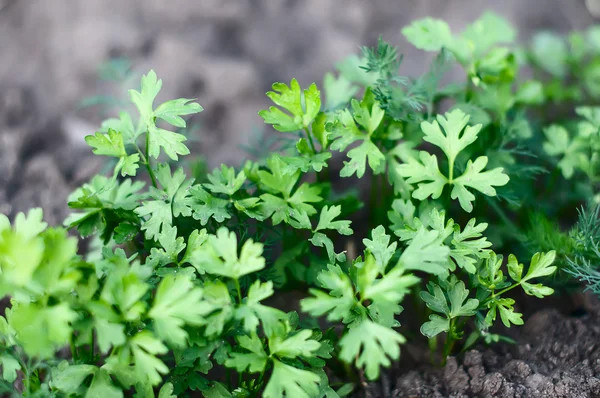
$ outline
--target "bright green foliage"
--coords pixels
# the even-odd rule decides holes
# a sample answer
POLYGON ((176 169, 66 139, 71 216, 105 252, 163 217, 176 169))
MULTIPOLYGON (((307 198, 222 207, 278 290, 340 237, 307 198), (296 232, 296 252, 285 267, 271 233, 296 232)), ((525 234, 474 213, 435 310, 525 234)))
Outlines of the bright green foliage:
POLYGON ((400 326, 394 319, 395 314, 400 313, 402 309, 399 304, 412 286, 418 282, 418 278, 406 272, 405 261, 401 261, 387 271, 388 264, 395 251, 396 243, 389 244, 390 236, 385 234, 383 227, 379 227, 372 231, 372 240, 364 239, 366 247, 364 263, 360 258, 353 264, 348 276, 339 265, 329 265, 327 270, 319 275, 318 280, 325 291, 311 288, 310 292, 313 296, 302 300, 302 310, 316 316, 327 315, 328 321, 341 321, 348 326, 348 331, 340 341, 342 359, 348 362, 354 362, 359 368, 364 368, 368 377, 372 379, 378 377, 380 366, 390 366, 390 359, 398 359, 400 351, 398 345, 404 343, 404 338, 390 327, 400 326))
POLYGON ((415 47, 427 51, 438 51, 444 48, 450 50, 459 62, 466 67, 473 66, 492 46, 502 43, 511 43, 517 34, 507 21, 495 14, 487 12, 474 22, 466 27, 460 35, 453 36, 446 22, 431 18, 426 18, 415 21, 410 25, 402 29, 403 34, 415 47))
POLYGON ((469 292, 462 281, 452 278, 451 280, 442 284, 443 288, 439 285, 432 283, 427 284, 428 292, 421 292, 420 296, 426 304, 428 308, 437 313, 444 315, 444 318, 436 314, 430 315, 429 321, 423 324, 420 331, 427 337, 432 337, 442 332, 449 332, 454 319, 461 317, 474 315, 479 305, 479 301, 472 298, 468 299, 469 292))
POLYGON ((129 91, 140 118, 125 112, 104 122, 95 134, 85 138, 93 153, 110 158, 111 172, 94 178, 72 193, 68 204, 74 211, 63 224, 91 240, 83 247, 62 228, 49 228, 38 208, 10 219, 0 214, 0 297, 11 297, 0 323, 1 395, 116 397, 283 397, 332 398, 362 393, 362 378, 375 379, 398 359, 407 335, 418 340, 418 328, 442 362, 481 340, 488 344, 510 340, 490 331, 501 322, 506 328, 526 322, 512 293, 517 287, 533 299, 546 297, 565 282, 561 267, 600 292, 598 210, 582 211, 577 227, 568 233, 570 209, 584 202, 600 202, 598 191, 600 110, 585 105, 600 95, 600 30, 596 27, 564 37, 545 34, 534 38, 533 45, 519 50, 509 47, 516 31, 501 18, 488 12, 457 35, 442 21, 429 18, 414 22, 402 32, 418 48, 437 53, 419 77, 401 75, 402 54, 384 39, 337 64, 337 73, 325 75, 322 94, 314 83, 303 90, 294 78, 289 85, 276 83, 267 95, 274 105, 258 113, 275 132, 261 136, 239 168, 223 165, 210 172, 199 162, 192 167, 193 179, 177 161, 188 152, 184 119, 203 110, 193 99, 173 99, 154 106, 163 84, 152 70, 142 78, 140 91, 129 91), (415 308, 405 325, 398 321, 407 294, 415 308), (449 84, 446 75, 456 61, 464 68, 464 77, 449 84), (532 257, 528 267, 509 252, 532 257), (520 76, 520 68, 532 68, 526 79, 520 76), (355 253, 359 241, 365 246, 360 256, 355 253), (342 163, 335 152, 346 153, 342 163), (302 316, 288 310, 300 307, 302 316))
POLYGON ((189 188, 193 181, 187 180, 182 169, 178 169, 172 175, 170 167, 166 164, 158 166, 157 178, 163 188, 161 190, 151 187, 149 197, 151 200, 144 201, 136 210, 137 215, 145 219, 142 223, 142 230, 144 230, 147 237, 153 239, 158 239, 161 232, 165 227, 171 227, 173 224, 173 217, 182 216, 190 216, 192 213, 193 200, 190 195, 189 188))
POLYGON ((490 252, 489 248, 492 244, 481 234, 487 229, 487 223, 477 224, 475 219, 471 219, 462 231, 459 225, 455 224, 452 218, 445 222, 445 211, 440 212, 434 208, 428 216, 422 220, 418 218, 411 219, 411 224, 406 224, 401 228, 395 230, 396 235, 398 235, 402 241, 406 241, 411 244, 419 235, 423 235, 423 231, 437 232, 432 239, 442 245, 449 248, 449 260, 444 270, 454 271, 457 265, 472 275, 476 272, 476 262, 481 259, 485 259, 489 257, 490 252))
POLYGON ((483 172, 488 160, 487 156, 480 156, 473 161, 469 160, 463 173, 458 177, 454 178, 455 161, 457 157, 464 149, 475 141, 482 125, 467 126, 470 117, 458 108, 442 116, 438 115, 436 120, 431 123, 422 121, 421 128, 424 134, 424 140, 441 148, 448 160, 448 174, 444 175, 439 169, 437 157, 421 150, 419 160, 412 158, 407 164, 403 164, 397 167, 397 172, 411 184, 417 184, 418 188, 412 193, 413 197, 419 200, 424 200, 431 196, 434 200, 441 196, 445 184, 452 185, 451 198, 458 199, 462 208, 468 212, 472 212, 475 197, 467 188, 474 189, 488 196, 496 196, 495 186, 502 186, 508 183, 509 177, 503 173, 502 167, 483 172))
POLYGON ((327 124, 326 128, 329 133, 328 139, 331 143, 331 150, 344 151, 349 145, 361 142, 358 146, 348 151, 347 155, 350 160, 346 162, 340 173, 341 177, 349 177, 356 173, 357 178, 361 178, 365 172, 367 162, 376 175, 380 173, 385 162, 385 157, 371 138, 381 123, 384 113, 372 96, 371 92, 367 91, 362 101, 351 100, 351 110, 345 109, 337 113, 335 122, 327 124))
POLYGON ((261 207, 266 217, 271 217, 274 225, 284 222, 289 223, 292 216, 297 212, 304 212, 310 216, 316 214, 316 210, 312 203, 319 202, 323 199, 319 196, 321 189, 316 186, 312 186, 308 183, 304 183, 294 190, 301 174, 299 170, 290 176, 284 172, 284 162, 277 156, 272 156, 267 161, 271 172, 262 170, 258 171, 260 182, 266 192, 259 197, 263 200, 261 207))
POLYGON ((104 155, 119 158, 119 162, 115 168, 115 173, 121 172, 121 176, 135 176, 139 167, 138 163, 140 159, 139 154, 128 155, 125 149, 122 132, 121 133, 109 128, 108 133, 104 134, 98 132, 93 136, 86 136, 86 142, 94 149, 93 152, 98 155, 104 155))
POLYGON ((173 160, 177 160, 179 155, 185 155, 189 154, 189 150, 183 143, 186 139, 184 135, 160 128, 156 124, 156 119, 159 118, 176 127, 185 127, 186 123, 180 116, 197 113, 203 110, 200 105, 188 99, 178 99, 165 102, 154 109, 153 105, 154 101, 162 86, 162 80, 158 79, 155 71, 150 71, 147 75, 142 76, 141 91, 130 90, 131 101, 136 105, 140 115, 140 122, 142 129, 146 131, 147 137, 147 145, 148 151, 147 155, 157 159, 162 149, 167 156, 173 160))
POLYGON ((296 79, 292 79, 289 87, 284 83, 274 83, 272 87, 274 91, 268 92, 267 95, 275 104, 289 112, 289 115, 273 105, 269 110, 264 110, 258 113, 265 121, 265 123, 272 124, 275 129, 282 132, 290 132, 304 129, 310 126, 320 110, 321 106, 320 92, 314 83, 309 88, 302 91, 300 86, 296 79))
POLYGON ((551 156, 556 156, 561 158, 557 165, 566 179, 571 179, 576 171, 583 171, 591 182, 597 181, 599 177, 598 172, 600 161, 598 154, 600 147, 600 121, 599 108, 585 107, 578 107, 575 111, 584 119, 577 124, 576 132, 574 136, 570 136, 569 131, 563 126, 554 124, 544 129, 546 140, 543 145, 544 151, 551 156))

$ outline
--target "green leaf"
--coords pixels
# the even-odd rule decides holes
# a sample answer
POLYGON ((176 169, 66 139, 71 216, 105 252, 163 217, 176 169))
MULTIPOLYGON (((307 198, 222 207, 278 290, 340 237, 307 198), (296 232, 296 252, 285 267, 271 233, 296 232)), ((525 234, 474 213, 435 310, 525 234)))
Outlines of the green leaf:
POLYGON ((429 317, 429 321, 426 322, 421 326, 420 331, 425 337, 432 338, 436 336, 441 333, 450 331, 450 319, 442 317, 436 314, 431 314, 429 317))
POLYGON ((529 283, 528 281, 536 278, 545 277, 551 275, 556 271, 557 267, 551 265, 554 261, 556 257, 556 252, 553 250, 546 253, 536 253, 532 258, 527 273, 520 281, 522 287, 526 294, 535 296, 539 298, 550 295, 554 292, 554 289, 545 286, 539 283, 535 284, 529 283))
POLYGON ((402 177, 407 178, 406 182, 409 184, 418 184, 418 188, 412 192, 412 197, 422 201, 430 197, 435 200, 440 197, 444 187, 448 181, 446 177, 440 172, 438 165, 437 157, 422 150, 419 154, 419 160, 411 158, 407 162, 396 167, 397 173, 402 177))
POLYGON ((302 330, 290 337, 282 338, 277 335, 269 337, 269 349, 271 353, 280 357, 293 359, 300 356, 306 357, 310 357, 314 355, 313 353, 321 347, 321 343, 315 340, 311 339, 312 331, 308 330, 302 330))
POLYGON ((157 107, 154 111, 154 116, 163 120, 176 127, 185 128, 187 124, 181 116, 182 115, 187 115, 199 113, 204 109, 192 99, 181 98, 164 102, 157 107))
POLYGON ((144 218, 149 217, 142 223, 142 230, 144 230, 147 238, 157 240, 164 227, 171 227, 173 224, 173 218, 181 215, 186 217, 192 215, 193 201, 189 193, 189 188, 193 181, 186 178, 183 168, 179 168, 172 175, 169 164, 160 163, 158 167, 156 176, 162 187, 162 191, 152 187, 150 190, 150 196, 151 200, 144 201, 135 211, 137 215, 144 218))
POLYGON ((428 231, 421 227, 408 246, 403 252, 399 261, 406 269, 413 270, 417 270, 437 275, 448 273, 448 259, 450 252, 449 248, 442 243, 439 238, 439 233, 436 231, 428 231))
POLYGON ((268 357, 264 350, 263 344, 254 331, 249 336, 243 335, 235 338, 239 344, 239 346, 251 352, 245 353, 233 352, 229 353, 229 357, 225 362, 226 367, 234 368, 239 372, 244 372, 255 373, 263 371, 267 363, 268 357))
POLYGON ((368 309, 372 319, 378 323, 388 327, 399 326, 394 316, 401 312, 402 308, 399 304, 410 291, 410 287, 418 283, 420 279, 411 274, 406 274, 402 267, 396 266, 381 278, 370 282, 365 287, 361 289, 360 293, 363 300, 370 300, 371 302, 368 309))
POLYGON ((446 315, 450 315, 450 309, 448 305, 446 297, 442 289, 439 285, 430 282, 427 286, 428 292, 422 291, 420 294, 421 299, 426 303, 427 307, 434 311, 446 315))
POLYGON ((449 317, 454 318, 462 316, 470 316, 475 314, 475 312, 479 305, 479 301, 476 299, 468 299, 469 292, 466 288, 464 282, 459 281, 451 283, 450 288, 448 291, 448 299, 450 306, 450 310, 449 317))
POLYGON ((149 135, 148 156, 158 159, 161 147, 170 160, 178 161, 178 155, 188 155, 190 152, 186 145, 182 143, 188 139, 183 134, 175 133, 165 129, 159 128, 154 125, 149 125, 147 134, 149 135))
POLYGON ((316 232, 309 240, 314 246, 319 247, 325 247, 328 254, 329 261, 333 264, 336 260, 342 262, 346 260, 345 252, 339 253, 335 253, 334 245, 332 240, 324 234, 320 232, 316 232))
POLYGON ((311 296, 300 301, 302 311, 307 312, 314 316, 320 316, 327 314, 327 321, 337 321, 341 320, 347 323, 351 321, 352 316, 351 312, 352 308, 356 303, 355 295, 351 280, 345 272, 337 265, 328 265, 327 270, 321 271, 317 278, 323 288, 331 291, 327 293, 317 289, 309 289, 311 296))
MULTIPOLYGON (((281 159, 286 163, 286 167, 284 168, 283 173, 289 175, 293 175, 299 171, 306 173, 311 171, 320 172, 327 167, 327 162, 332 156, 331 152, 315 153, 302 153, 298 156, 282 157, 281 159)), ((304 138, 300 139, 304 141, 304 138)))
POLYGON ((285 174, 285 164, 279 156, 275 155, 266 160, 271 172, 263 170, 257 172, 260 179, 260 184, 269 192, 260 196, 263 201, 262 205, 263 211, 266 217, 272 217, 273 224, 276 225, 283 221, 289 223, 291 217, 295 211, 301 212, 305 212, 310 216, 316 214, 317 211, 311 203, 316 203, 323 200, 319 195, 321 188, 304 183, 292 194, 293 189, 300 177, 300 172, 298 171, 292 175, 285 174), (270 194, 280 194, 282 197, 270 194))
POLYGON ((337 108, 342 105, 347 104, 354 95, 358 92, 359 88, 353 85, 352 82, 342 75, 338 76, 337 78, 331 73, 325 73, 323 84, 326 102, 325 103, 327 109, 330 110, 337 108))
POLYGON ((182 143, 187 139, 184 135, 157 127, 155 123, 155 118, 160 118, 177 127, 185 127, 185 122, 180 116, 201 112, 203 107, 189 99, 179 99, 168 101, 160 105, 154 111, 153 106, 154 99, 162 87, 162 81, 158 79, 155 72, 151 70, 147 75, 142 76, 141 91, 131 90, 129 91, 132 102, 136 105, 140 114, 140 122, 145 129, 147 134, 148 157, 158 158, 161 149, 173 160, 178 160, 178 155, 186 155, 190 153, 188 148, 182 143))
POLYGON ((351 328, 342 338, 339 343, 341 348, 340 354, 340 359, 349 363, 354 363, 357 367, 365 370, 367 378, 371 380, 375 379, 379 376, 380 366, 386 367, 390 366, 392 360, 397 360, 400 355, 400 350, 399 345, 405 343, 405 338, 394 330, 365 319, 357 325, 351 328))
POLYGON ((458 199, 463 209, 470 213, 473 209, 472 203, 476 197, 466 188, 472 188, 488 196, 496 196, 496 191, 493 186, 502 186, 508 183, 510 177, 503 173, 503 167, 496 168, 483 172, 482 171, 488 163, 488 158, 485 156, 480 156, 473 162, 469 159, 464 173, 453 182, 454 186, 451 193, 451 199, 458 199))
POLYGON ((326 128, 329 133, 328 139, 332 141, 331 148, 333 150, 343 151, 351 144, 358 141, 363 141, 360 145, 350 150, 347 154, 350 161, 344 161, 345 167, 340 171, 340 176, 345 177, 349 177, 355 173, 359 179, 364 175, 367 162, 372 170, 377 174, 382 173, 385 162, 385 157, 378 147, 372 142, 370 138, 381 123, 384 113, 376 101, 372 101, 366 93, 365 98, 360 102, 352 99, 352 114, 348 109, 338 112, 334 122, 327 123, 326 128), (366 134, 361 132, 358 127, 357 123, 366 130, 366 134))
POLYGON ((260 320, 267 335, 270 335, 280 320, 285 318, 286 314, 282 311, 259 303, 273 295, 273 281, 262 283, 258 280, 252 284, 248 290, 247 297, 244 303, 236 309, 235 317, 243 321, 244 329, 249 333, 254 332, 257 328, 260 320))
POLYGON ((108 119, 103 122, 100 129, 104 132, 107 132, 111 129, 121 133, 126 145, 135 142, 135 139, 140 135, 136 133, 133 122, 129 113, 122 111, 119 115, 119 119, 113 118, 108 119))
POLYGON ((542 105, 545 99, 544 88, 542 82, 535 80, 530 80, 522 83, 515 95, 515 102, 527 105, 542 105))
POLYGON ((403 28, 402 33, 410 43, 414 45, 416 48, 427 51, 439 51, 443 47, 447 46, 452 39, 452 34, 449 27, 446 22, 428 17, 420 20, 413 21, 410 25, 403 28))
POLYGON ((265 260, 262 256, 263 246, 261 243, 256 243, 250 239, 245 242, 238 257, 237 238, 235 232, 229 231, 225 227, 221 227, 215 235, 209 235, 207 241, 203 246, 204 257, 201 261, 201 266, 205 272, 216 275, 237 279, 244 275, 258 271, 265 267, 265 260))
POLYGON ((155 72, 152 70, 146 75, 142 76, 141 81, 141 89, 139 92, 135 90, 129 90, 131 100, 136 106, 140 114, 140 118, 143 123, 147 125, 152 122, 153 110, 153 104, 154 100, 162 86, 162 80, 159 80, 155 72))
POLYGON ((220 193, 232 196, 240 189, 246 180, 246 176, 243 170, 236 175, 234 167, 228 167, 224 164, 221 165, 221 170, 215 169, 212 174, 208 174, 207 177, 210 183, 203 184, 204 187, 209 189, 212 193, 220 193))
POLYGON ((427 287, 428 291, 421 291, 420 296, 430 310, 444 315, 444 317, 434 314, 430 315, 429 321, 424 323, 421 328, 421 333, 427 337, 431 338, 442 332, 450 332, 450 320, 460 317, 466 317, 474 315, 479 307, 479 300, 475 299, 468 299, 469 292, 466 288, 464 282, 459 280, 453 275, 449 281, 442 281, 439 285, 432 282, 428 283, 427 287))
POLYGON ((286 113, 273 105, 267 110, 261 110, 259 114, 267 124, 272 124, 275 129, 282 132, 289 132, 303 129, 309 127, 319 112, 321 107, 320 93, 315 84, 311 84, 308 89, 302 91, 300 86, 296 79, 292 79, 289 87, 284 83, 275 83, 272 85, 273 91, 268 92, 267 95, 276 105, 290 112, 286 113))
POLYGON ((204 316, 207 315, 206 310, 201 304, 202 290, 194 286, 191 280, 187 277, 183 276, 176 277, 169 275, 162 280, 157 289, 154 299, 154 304, 147 315, 154 320, 154 332, 162 339, 174 345, 182 347, 185 346, 188 335, 182 326, 187 325, 198 326, 204 323, 204 316))
POLYGON ((11 327, 15 330, 18 340, 28 355, 33 357, 48 358, 52 357, 57 349, 67 344, 73 332, 71 325, 78 317, 78 314, 69 307, 68 303, 64 302, 50 307, 41 307, 36 304, 20 304, 12 307, 10 322, 11 327))
POLYGON ((27 214, 20 212, 16 215, 14 222, 14 232, 26 239, 31 239, 40 234, 47 228, 48 224, 43 221, 43 210, 40 208, 33 208, 28 211, 27 214))
POLYGON ((89 135, 85 137, 85 141, 93 148, 93 154, 100 155, 116 157, 123 157, 127 156, 124 145, 122 134, 112 129, 109 129, 107 135, 96 131, 95 135, 89 135))
POLYGON ((142 331, 135 335, 129 342, 129 344, 135 365, 135 372, 140 380, 145 380, 152 385, 157 385, 162 381, 162 377, 159 375, 168 373, 169 369, 157 356, 168 352, 168 348, 159 340, 154 337, 149 331, 142 331))
POLYGON ((98 369, 94 376, 85 396, 87 398, 121 398, 124 396, 122 390, 114 385, 107 371, 103 369, 98 369))
POLYGON ((174 387, 172 383, 165 383, 161 388, 158 395, 158 398, 177 398, 177 397, 174 393, 174 387))
POLYGON ((228 208, 229 204, 228 200, 216 197, 206 191, 199 186, 195 186, 190 189, 190 194, 195 202, 192 207, 193 209, 193 218, 200 221, 201 225, 205 226, 211 218, 220 223, 224 222, 226 219, 230 219, 231 215, 228 208))
POLYGON ((546 153, 551 156, 557 156, 562 155, 562 159, 559 161, 558 166, 561 170, 563 175, 566 179, 570 179, 573 175, 576 169, 583 169, 588 162, 586 153, 587 149, 587 145, 580 139, 571 139, 567 130, 563 127, 559 125, 552 125, 543 130, 547 140, 543 144, 543 148, 546 153))
POLYGON ((343 220, 338 220, 334 221, 335 218, 341 215, 341 205, 335 206, 324 206, 321 211, 319 221, 317 226, 314 231, 327 230, 335 230, 342 235, 352 235, 353 231, 350 227, 351 221, 343 220))
POLYGON ((96 318, 95 323, 98 346, 101 352, 105 354, 108 353, 111 347, 118 347, 124 345, 126 341, 125 330, 125 325, 118 323, 113 323, 101 318, 96 318))
POLYGON ((424 133, 423 139, 441 148, 448 158, 451 166, 453 165, 457 155, 469 145, 476 141, 481 125, 471 126, 467 126, 470 116, 458 109, 445 113, 445 116, 437 115, 436 119, 431 123, 425 121, 421 123, 421 128, 424 133))
POLYGON ((497 315, 496 315, 499 311, 502 322, 506 327, 510 327, 511 324, 518 325, 523 325, 522 314, 514 312, 514 306, 515 300, 508 298, 501 298, 499 299, 494 299, 488 304, 489 310, 488 314, 486 316, 485 320, 490 327, 496 319, 497 315))
POLYGON ((372 240, 367 239, 363 239, 363 243, 368 250, 373 254, 380 269, 384 270, 390 260, 395 253, 396 252, 397 242, 390 243, 391 236, 386 234, 384 227, 380 225, 371 231, 372 240))
POLYGON ((268 398, 295 397, 293 398, 310 398, 316 396, 319 391, 319 385, 320 379, 318 375, 310 371, 297 368, 283 363, 277 360, 273 360, 273 371, 266 387, 263 393, 263 397, 268 398))
POLYGON ((53 369, 52 376, 52 387, 67 394, 75 394, 81 387, 86 378, 95 373, 99 369, 95 366, 82 364, 83 365, 69 365, 65 360, 59 364, 57 368, 53 369))
POLYGON ((17 371, 22 369, 19 361, 12 356, 8 354, 4 354, 0 356, 0 363, 2 366, 2 379, 12 384, 17 378, 17 371))
POLYGON ((567 46, 562 37, 557 34, 549 32, 541 32, 536 34, 533 38, 531 46, 531 54, 537 66, 551 74, 558 77, 564 77, 566 74, 568 66, 567 62, 568 52, 567 46))

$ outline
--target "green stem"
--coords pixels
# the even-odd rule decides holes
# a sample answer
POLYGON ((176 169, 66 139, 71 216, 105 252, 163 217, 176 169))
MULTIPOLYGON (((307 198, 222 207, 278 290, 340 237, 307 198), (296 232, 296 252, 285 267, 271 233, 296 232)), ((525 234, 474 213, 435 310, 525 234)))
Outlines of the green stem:
POLYGON ((484 306, 489 302, 497 297, 498 297, 511 290, 519 286, 520 286, 522 281, 519 282, 514 284, 496 293, 492 293, 492 294, 488 299, 484 301, 482 305, 484 306))
POLYGON ((239 304, 242 304, 242 299, 241 290, 240 286, 239 281, 236 277, 234 280, 237 292, 237 295, 239 304))
POLYGON ((311 148, 316 155, 317 151, 313 141, 312 137, 308 128, 306 126, 304 130, 307 136, 309 143, 311 147, 311 148))
POLYGON ((442 362, 442 366, 445 366, 447 358, 450 354, 455 344, 456 340, 454 336, 454 327, 456 320, 456 318, 452 318, 450 321, 450 328, 444 345, 442 362))
MULTIPOLYGON (((139 154, 142 162, 145 166, 152 181, 152 185, 156 188, 158 187, 157 180, 150 164, 149 157, 148 159, 142 150, 141 150, 137 144, 138 143, 134 143, 135 147, 139 154)), ((148 135, 146 133, 146 153, 148 153, 149 143, 148 135)))
POLYGON ((452 184, 453 182, 453 171, 454 167, 455 157, 449 157, 449 173, 448 184, 452 184))

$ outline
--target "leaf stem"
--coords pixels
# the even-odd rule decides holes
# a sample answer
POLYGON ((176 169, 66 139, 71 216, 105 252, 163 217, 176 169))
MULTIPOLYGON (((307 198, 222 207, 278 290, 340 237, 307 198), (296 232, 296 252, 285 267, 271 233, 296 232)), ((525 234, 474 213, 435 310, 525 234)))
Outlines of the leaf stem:
MULTIPOLYGON (((144 164, 152 181, 152 185, 156 188, 158 187, 157 181, 154 172, 151 167, 149 160, 150 159, 146 157, 144 153, 139 147, 136 142, 134 145, 139 154, 143 164, 144 164)), ((149 142, 148 137, 146 133, 146 154, 148 151, 149 142)))
POLYGON ((500 296, 509 291, 519 286, 520 286, 522 281, 520 281, 496 293, 492 293, 492 295, 487 299, 483 302, 483 305, 487 304, 489 302, 493 299, 500 296))
POLYGON ((241 289, 240 284, 238 278, 234 278, 235 288, 236 286, 238 300, 239 304, 242 304, 242 300, 241 289))
POLYGON ((305 127, 304 130, 307 136, 309 143, 311 147, 311 148, 316 155, 317 151, 313 141, 312 137, 308 128, 309 127, 305 127))

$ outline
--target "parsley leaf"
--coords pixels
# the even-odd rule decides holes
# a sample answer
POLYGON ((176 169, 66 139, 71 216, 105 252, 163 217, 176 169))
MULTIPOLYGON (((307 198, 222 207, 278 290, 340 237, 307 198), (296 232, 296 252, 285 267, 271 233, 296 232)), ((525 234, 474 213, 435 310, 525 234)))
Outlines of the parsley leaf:
POLYGON ((200 305, 200 301, 202 297, 202 289, 194 287, 190 279, 183 275, 176 278, 172 275, 169 275, 161 281, 156 292, 153 305, 147 315, 154 320, 153 326, 156 334, 161 338, 168 342, 178 346, 185 346, 187 333, 182 327, 185 324, 198 326, 204 322, 203 315, 206 315, 200 305))
POLYGON ((365 320, 350 329, 348 333, 341 339, 340 343, 341 349, 340 354, 340 358, 345 361, 350 363, 354 363, 361 368, 365 368, 367 377, 372 380, 378 378, 381 366, 387 367, 391 364, 390 360, 397 360, 400 355, 399 345, 405 343, 405 338, 395 331, 384 326, 371 321, 365 320))
POLYGON ((360 145, 350 150, 347 155, 350 159, 341 170, 340 176, 345 177, 352 176, 355 172, 359 179, 364 175, 367 162, 372 170, 377 174, 381 173, 385 162, 385 157, 378 147, 372 142, 371 137, 379 126, 384 116, 384 112, 373 98, 373 93, 369 89, 361 102, 354 99, 351 102, 352 111, 345 109, 337 113, 335 121, 327 123, 326 130, 330 133, 328 138, 331 142, 331 150, 344 151, 349 145, 362 140, 360 145), (360 131, 359 126, 365 130, 366 134, 360 131))
POLYGON ((268 92, 267 95, 276 105, 288 111, 289 115, 273 105, 267 110, 261 110, 259 114, 267 124, 272 124, 275 129, 282 132, 290 132, 304 129, 309 127, 319 112, 321 107, 320 92, 314 83, 309 86, 309 88, 302 91, 300 86, 296 79, 292 79, 289 87, 284 83, 275 83, 272 85, 273 91, 268 92))
POLYGON ((157 178, 161 185, 162 189, 151 187, 149 196, 152 200, 144 201, 135 211, 137 215, 143 218, 148 217, 142 224, 142 228, 149 239, 158 240, 162 228, 173 226, 173 217, 181 216, 189 216, 192 214, 193 200, 190 196, 189 189, 193 181, 186 178, 183 168, 179 168, 172 175, 169 164, 159 164, 157 171, 157 178))
POLYGON ((465 148, 476 140, 481 125, 465 127, 470 117, 459 109, 455 109, 444 116, 440 115, 431 123, 423 121, 420 126, 425 135, 423 139, 441 148, 448 159, 448 176, 443 175, 439 169, 436 155, 431 155, 421 150, 419 155, 421 160, 413 159, 407 163, 399 165, 396 170, 400 176, 408 178, 407 183, 418 183, 418 188, 411 194, 415 199, 424 200, 430 196, 434 199, 440 197, 445 184, 454 185, 451 194, 452 199, 458 199, 462 208, 469 213, 473 210, 474 195, 467 188, 471 188, 479 191, 488 196, 495 196, 497 191, 492 187, 506 185, 510 178, 502 172, 503 168, 496 168, 482 173, 488 161, 487 156, 480 156, 475 161, 469 160, 465 172, 460 176, 454 179, 454 170, 456 157, 465 148))

